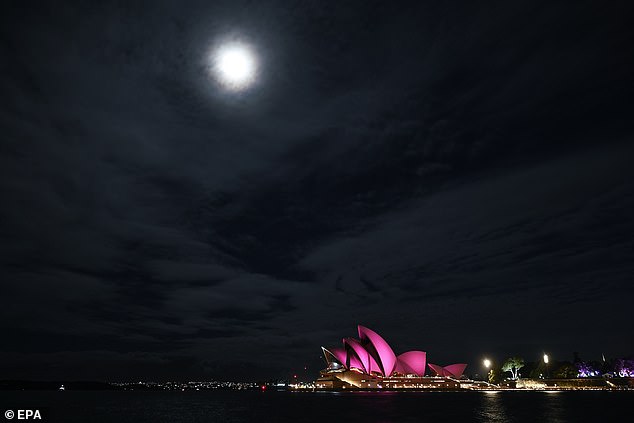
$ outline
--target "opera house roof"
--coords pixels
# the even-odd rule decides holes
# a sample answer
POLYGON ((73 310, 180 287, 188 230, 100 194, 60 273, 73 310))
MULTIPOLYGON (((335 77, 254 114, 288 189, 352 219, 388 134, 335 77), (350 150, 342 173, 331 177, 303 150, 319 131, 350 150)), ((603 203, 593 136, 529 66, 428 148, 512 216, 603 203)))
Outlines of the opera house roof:
MULTIPOLYGON (((378 334, 369 328, 358 325, 358 339, 348 337, 343 339, 343 347, 327 349, 322 347, 326 361, 330 364, 335 362, 346 369, 359 371, 368 374, 373 374, 388 377, 396 373, 424 376, 427 365, 426 352, 417 350, 405 352, 397 356, 387 342, 378 334)), ((455 364, 443 367, 429 363, 430 369, 438 376, 460 378, 466 368, 466 364, 455 364)))

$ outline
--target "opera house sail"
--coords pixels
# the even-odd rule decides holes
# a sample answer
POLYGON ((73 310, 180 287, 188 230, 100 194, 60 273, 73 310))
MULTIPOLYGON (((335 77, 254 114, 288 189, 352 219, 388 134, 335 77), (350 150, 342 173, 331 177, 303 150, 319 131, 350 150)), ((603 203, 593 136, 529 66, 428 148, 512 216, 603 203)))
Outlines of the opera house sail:
POLYGON ((388 343, 377 333, 366 327, 358 325, 358 338, 347 337, 342 339, 342 346, 329 349, 322 347, 323 356, 326 362, 327 368, 321 371, 321 375, 314 385, 319 389, 456 389, 460 389, 466 364, 455 364, 444 366, 427 363, 427 353, 423 351, 409 351, 396 355, 388 343), (425 375, 427 368, 431 371, 429 375, 425 375))

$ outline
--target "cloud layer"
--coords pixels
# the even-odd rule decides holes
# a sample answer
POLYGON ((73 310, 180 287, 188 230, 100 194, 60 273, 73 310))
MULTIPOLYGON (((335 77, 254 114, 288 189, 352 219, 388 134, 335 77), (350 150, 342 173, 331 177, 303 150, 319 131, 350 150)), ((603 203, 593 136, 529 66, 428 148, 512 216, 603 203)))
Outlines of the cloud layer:
POLYGON ((398 350, 423 349, 442 362, 475 360, 484 352, 537 354, 546 348, 563 356, 573 350, 620 355, 632 353, 632 326, 625 306, 632 293, 634 177, 632 166, 632 64, 625 5, 598 9, 590 3, 536 2, 449 5, 443 2, 394 6, 364 2, 325 6, 318 2, 244 4, 233 1, 183 5, 155 2, 134 6, 39 5, 32 11, 16 6, 3 15, 0 48, 4 57, 1 80, 0 207, 1 323, 0 373, 7 377, 157 378, 282 376, 300 371, 316 375, 321 344, 335 344, 359 322, 380 331, 398 350), (224 92, 208 73, 209 52, 222 41, 237 38, 251 42, 258 49, 263 65, 255 88, 240 94, 224 92))

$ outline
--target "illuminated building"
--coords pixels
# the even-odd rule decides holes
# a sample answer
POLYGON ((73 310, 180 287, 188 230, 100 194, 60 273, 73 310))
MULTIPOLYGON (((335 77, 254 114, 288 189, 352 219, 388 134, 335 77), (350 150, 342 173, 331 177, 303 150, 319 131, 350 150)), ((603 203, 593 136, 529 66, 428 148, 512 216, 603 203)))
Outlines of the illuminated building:
POLYGON ((358 332, 359 338, 344 338, 342 347, 327 349, 322 347, 323 355, 327 365, 326 369, 322 370, 320 378, 314 383, 318 389, 460 389, 462 376, 467 364, 452 364, 445 367, 427 363, 427 353, 423 351, 408 351, 397 356, 387 342, 375 332, 363 326, 358 325, 358 332), (427 366, 432 371, 433 375, 425 376, 427 366))

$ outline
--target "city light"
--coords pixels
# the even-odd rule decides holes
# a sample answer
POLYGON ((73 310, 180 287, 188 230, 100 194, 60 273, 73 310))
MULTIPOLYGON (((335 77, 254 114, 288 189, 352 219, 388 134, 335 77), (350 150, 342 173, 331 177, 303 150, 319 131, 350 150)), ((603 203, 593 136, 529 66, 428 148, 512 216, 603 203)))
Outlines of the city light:
POLYGON ((545 364, 548 364, 549 362, 549 356, 546 354, 543 355, 543 360, 545 364))
POLYGON ((484 359, 483 363, 484 365, 487 369, 490 368, 491 365, 491 361, 488 359, 484 359))

